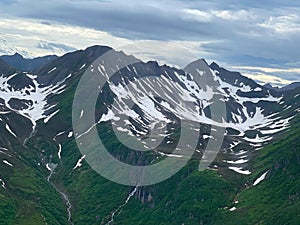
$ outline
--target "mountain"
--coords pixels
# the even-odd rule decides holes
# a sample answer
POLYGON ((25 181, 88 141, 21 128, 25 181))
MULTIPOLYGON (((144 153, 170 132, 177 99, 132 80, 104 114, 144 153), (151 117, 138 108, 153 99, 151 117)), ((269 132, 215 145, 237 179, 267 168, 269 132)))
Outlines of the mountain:
POLYGON ((21 71, 33 72, 33 71, 38 69, 55 59, 58 57, 54 55, 45 56, 43 57, 39 57, 31 59, 27 59, 23 58, 23 56, 17 53, 13 54, 15 55, 4 55, 0 56, 0 59, 4 61, 11 66, 21 71))
POLYGON ((274 90, 278 92, 283 92, 295 89, 299 87, 300 87, 300 82, 294 82, 290 84, 282 87, 273 87, 273 86, 269 84, 265 84, 264 87, 270 90, 274 90))
POLYGON ((276 86, 274 87, 269 83, 268 83, 264 85, 264 87, 271 90, 280 91, 280 88, 276 86))
POLYGON ((300 106, 300 88, 295 88, 281 91, 271 90, 238 73, 229 71, 214 63, 209 65, 202 59, 192 62, 183 69, 176 69, 153 61, 145 62, 106 46, 93 46, 83 50, 69 53, 61 57, 55 58, 31 73, 13 67, 0 60, 0 186, 0 224, 235 224, 299 224, 300 148, 299 144, 300 106), (128 165, 141 166, 162 165, 148 180, 146 171, 134 170, 129 173, 111 157, 128 165), (94 132, 100 135, 103 147, 97 147, 94 132), (154 184, 150 181, 159 180, 162 175, 164 182, 154 184), (112 181, 100 176, 97 172, 110 177, 112 181), (110 153, 102 157, 104 147, 110 153), (160 164, 167 159, 171 164, 160 164))
POLYGON ((282 91, 292 90, 300 87, 300 82, 294 82, 286 86, 281 88, 281 92, 282 91))
POLYGON ((4 61, 0 59, 0 71, 4 74, 9 74, 9 70, 10 71, 15 69, 12 67, 4 61))

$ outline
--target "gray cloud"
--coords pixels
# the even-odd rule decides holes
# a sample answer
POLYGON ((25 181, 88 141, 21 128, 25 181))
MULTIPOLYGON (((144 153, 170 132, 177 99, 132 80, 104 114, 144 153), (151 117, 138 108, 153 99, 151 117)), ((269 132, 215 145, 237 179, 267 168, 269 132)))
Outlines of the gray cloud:
POLYGON ((76 49, 67 45, 59 43, 55 43, 51 42, 50 43, 42 41, 38 43, 36 47, 42 49, 50 50, 54 52, 60 51, 63 52, 68 51, 72 51, 76 50, 76 49))
POLYGON ((211 59, 233 65, 272 66, 290 67, 299 61, 300 54, 298 41, 300 37, 300 4, 296 1, 267 0, 263 2, 248 0, 243 1, 231 0, 221 3, 217 0, 209 1, 196 1, 190 0, 184 1, 168 0, 122 1, 118 0, 108 1, 87 0, 83 1, 61 1, 55 0, 38 2, 30 0, 26 1, 14 1, 14 4, 9 4, 8 1, 0 2, 0 13, 7 16, 39 19, 47 23, 57 22, 75 25, 106 31, 115 36, 128 38, 134 40, 169 40, 210 41, 201 48, 213 58, 211 59))

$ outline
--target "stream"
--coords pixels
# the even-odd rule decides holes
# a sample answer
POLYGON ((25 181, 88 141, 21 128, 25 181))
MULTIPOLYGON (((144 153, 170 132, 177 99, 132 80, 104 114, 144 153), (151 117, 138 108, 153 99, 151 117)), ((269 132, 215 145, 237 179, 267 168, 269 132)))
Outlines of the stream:
POLYGON ((36 127, 34 124, 32 131, 29 136, 30 137, 25 138, 23 144, 23 145, 27 150, 27 146, 26 145, 29 140, 35 135, 36 131, 36 127))
MULTIPOLYGON (((71 212, 72 205, 67 194, 61 190, 52 182, 51 183, 51 178, 57 166, 57 164, 51 162, 52 160, 52 155, 50 155, 50 158, 49 163, 46 164, 46 168, 50 171, 50 173, 47 178, 47 182, 51 184, 55 189, 62 197, 64 202, 67 207, 68 218, 68 222, 72 225, 74 225, 72 221, 71 220, 72 215, 71 212)), ((25 115, 22 115, 25 117, 31 120, 32 124, 33 124, 32 129, 32 131, 28 137, 24 139, 23 146, 27 149, 26 143, 35 135, 36 131, 36 122, 32 119, 29 117, 25 115)), ((59 149, 58 154, 61 164, 62 164, 60 155, 61 151, 61 145, 59 145, 59 149)))
POLYGON ((121 205, 114 211, 112 212, 110 221, 107 222, 106 225, 109 225, 114 222, 114 218, 115 216, 120 214, 122 210, 122 209, 129 201, 135 194, 136 193, 139 186, 136 186, 132 192, 130 192, 125 202, 121 205))
POLYGON ((64 202, 67 207, 68 218, 68 222, 72 225, 74 225, 72 221, 71 220, 72 215, 71 212, 72 205, 67 194, 61 190, 52 182, 51 183, 51 178, 57 166, 57 164, 51 163, 52 157, 51 155, 50 158, 49 163, 46 164, 46 168, 50 171, 49 177, 48 175, 47 180, 55 189, 62 197, 64 202))

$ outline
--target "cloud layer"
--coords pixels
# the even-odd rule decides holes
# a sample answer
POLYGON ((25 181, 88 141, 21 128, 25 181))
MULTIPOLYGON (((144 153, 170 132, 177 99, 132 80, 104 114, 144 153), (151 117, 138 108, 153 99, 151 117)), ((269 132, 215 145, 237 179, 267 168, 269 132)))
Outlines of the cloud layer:
POLYGON ((6 34, 13 35, 15 39, 23 37, 24 43, 28 44, 27 37, 38 41, 38 46, 42 52, 47 49, 61 53, 74 48, 81 48, 89 44, 102 44, 116 46, 137 43, 136 52, 145 51, 141 55, 175 64, 182 64, 191 59, 191 55, 198 57, 204 57, 218 62, 225 66, 237 66, 244 67, 243 71, 249 72, 255 72, 254 67, 276 68, 281 70, 264 70, 256 71, 267 75, 278 76, 285 80, 299 80, 300 54, 299 48, 300 30, 300 3, 292 1, 267 0, 263 2, 228 0, 226 4, 216 0, 208 1, 151 0, 139 1, 124 1, 118 0, 108 1, 90 0, 60 1, 56 0, 36 2, 32 0, 22 1, 0 1, 0 32, 6 34), (173 52, 183 54, 184 62, 178 62, 179 59, 168 61, 173 52), (12 22, 21 20, 28 24, 24 27, 12 22), (157 53, 145 49, 161 50, 161 56, 157 53), (170 54, 167 50, 168 46, 173 50, 170 54), (155 44, 166 48, 155 48, 155 44), (191 54, 185 52, 181 49, 187 49, 191 54), (77 40, 73 40, 77 34, 77 40), (37 21, 42 22, 36 25, 37 21))

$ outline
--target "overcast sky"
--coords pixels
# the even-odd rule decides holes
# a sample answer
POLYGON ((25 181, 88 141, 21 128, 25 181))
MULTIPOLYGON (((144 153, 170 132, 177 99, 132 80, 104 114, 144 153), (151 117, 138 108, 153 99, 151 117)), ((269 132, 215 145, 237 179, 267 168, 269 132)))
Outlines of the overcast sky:
POLYGON ((50 0, 46 1, 24 0, 0 0, 0 48, 6 46, 6 51, 13 52, 17 50, 25 55, 36 56, 54 53, 60 55, 66 52, 84 48, 93 44, 107 45, 136 55, 144 60, 153 59, 182 67, 189 62, 198 58, 205 58, 208 62, 217 61, 221 66, 239 71, 256 80, 281 84, 286 84, 300 79, 300 2, 289 0, 267 0, 263 1, 243 0, 229 0, 225 1, 211 0, 198 1, 192 0, 143 0, 139 1, 121 0, 104 1, 96 0, 50 0))

